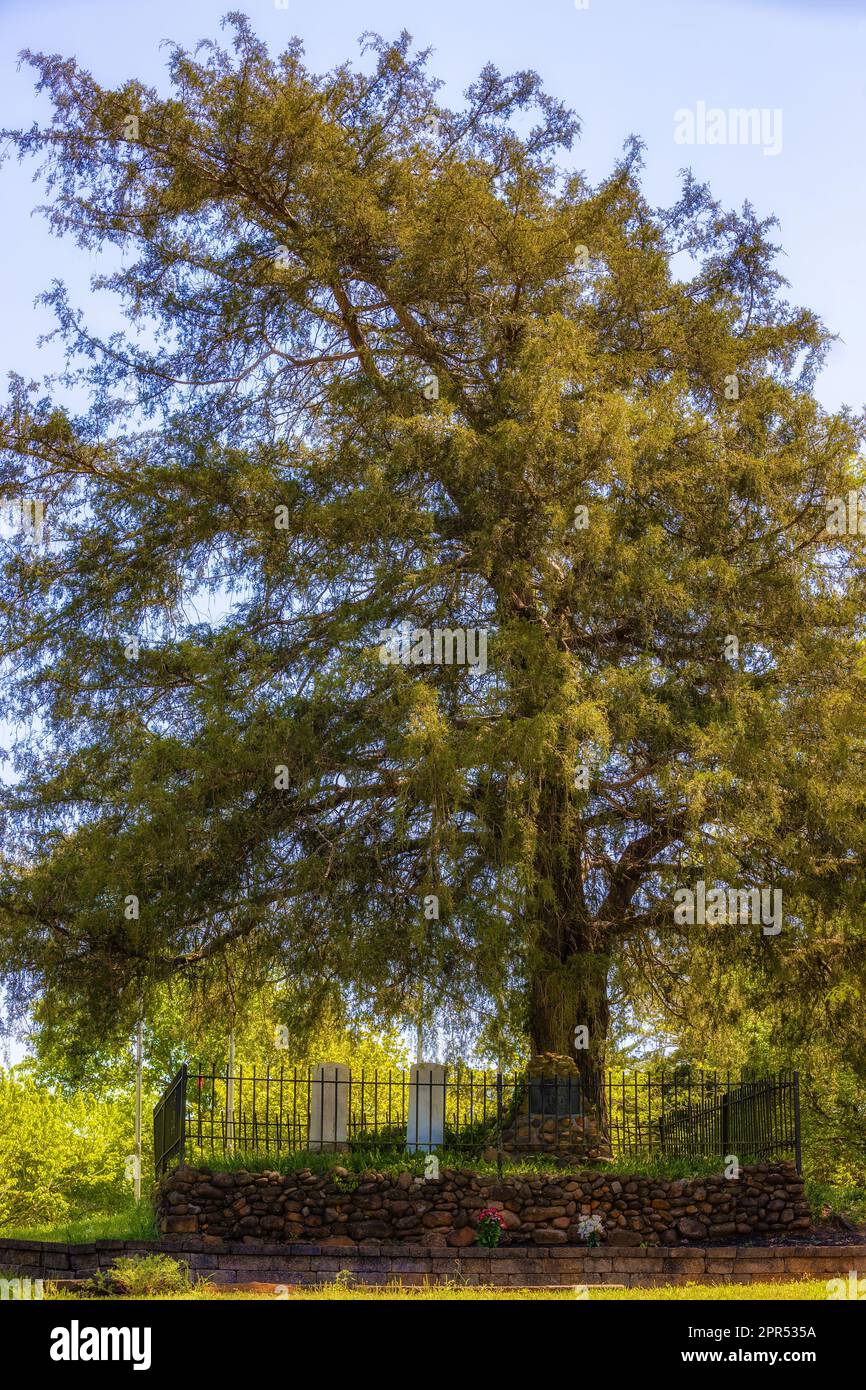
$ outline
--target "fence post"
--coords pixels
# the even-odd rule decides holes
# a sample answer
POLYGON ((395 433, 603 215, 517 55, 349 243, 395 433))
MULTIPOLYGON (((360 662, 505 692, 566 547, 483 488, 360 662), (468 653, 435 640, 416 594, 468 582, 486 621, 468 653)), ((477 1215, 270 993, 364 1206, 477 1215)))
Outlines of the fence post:
POLYGON ((154 1161, 154 1169, 157 1180, 161 1177, 161 1168, 164 1145, 164 1126, 163 1119, 165 1092, 153 1108, 152 1117, 152 1126, 154 1161))
POLYGON ((793 1070, 793 1084, 795 1144, 795 1163, 797 1172, 802 1173, 801 1119, 800 1108, 799 1077, 799 1070, 793 1070))
POLYGON ((496 1078, 497 1106, 497 1174, 502 1179, 503 1167, 502 1132, 503 1106, 503 1080, 501 1071, 497 1071, 496 1078))
POLYGON ((728 1092, 724 1092, 721 1097, 721 1143, 722 1157, 726 1158, 729 1152, 730 1136, 730 1097, 728 1092))
POLYGON ((446 1067, 438 1064, 420 1064, 412 1067, 410 1073, 407 1124, 407 1149, 412 1152, 419 1150, 430 1152, 444 1143, 445 1091, 446 1067))
POLYGON ((234 1030, 229 1033, 228 1050, 228 1057, 226 1079, 226 1143, 228 1155, 233 1155, 235 1147, 234 1108, 234 1091, 235 1045, 234 1030))
POLYGON ((180 1134, 179 1157, 179 1166, 183 1167, 185 1160, 185 1151, 187 1104, 187 1091, 188 1069, 187 1063, 183 1062, 181 1069, 180 1092, 180 1134))
POLYGON ((338 1151, 347 1149, 348 1097, 350 1078, 350 1068, 344 1064, 324 1063, 313 1069, 311 1083, 308 1146, 310 1150, 338 1151))

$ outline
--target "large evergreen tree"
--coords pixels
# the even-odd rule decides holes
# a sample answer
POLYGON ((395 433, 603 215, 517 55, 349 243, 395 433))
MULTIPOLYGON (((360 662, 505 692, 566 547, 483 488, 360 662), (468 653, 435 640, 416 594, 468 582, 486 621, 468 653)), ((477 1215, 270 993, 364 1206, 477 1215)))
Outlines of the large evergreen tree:
POLYGON ((131 82, 112 92, 67 60, 31 57, 56 112, 51 126, 17 135, 20 154, 43 156, 52 228, 104 259, 98 286, 119 295, 126 328, 101 341, 59 283, 48 291, 86 407, 79 414, 15 381, 3 426, 2 491, 45 500, 50 541, 35 554, 25 535, 6 543, 2 574, 3 700, 17 727, 17 780, 5 791, 2 963, 23 994, 46 987, 98 1028, 131 1016, 151 982, 237 954, 262 975, 277 961, 304 983, 310 1009, 345 988, 384 1018, 449 1008, 491 1039, 525 1029, 535 1048, 571 1053, 575 1024, 589 1029, 579 1060, 588 1078, 603 1064, 612 980, 657 998, 687 971, 693 941, 772 972, 848 922, 846 969, 860 969, 853 918, 863 894, 863 540, 827 532, 827 501, 857 485, 858 421, 822 411, 811 391, 829 337, 814 315, 785 303, 768 221, 723 211, 690 176, 671 210, 652 210, 641 191, 638 142, 599 188, 560 165, 578 126, 528 72, 509 78, 485 68, 460 110, 446 109, 410 41, 369 41, 367 70, 309 74, 296 44, 274 61, 236 15, 231 51, 171 52, 169 98, 131 82), (784 890, 785 928, 677 926, 672 893, 695 881, 784 890), (398 627, 488 630, 487 664, 383 663, 379 643, 398 627))

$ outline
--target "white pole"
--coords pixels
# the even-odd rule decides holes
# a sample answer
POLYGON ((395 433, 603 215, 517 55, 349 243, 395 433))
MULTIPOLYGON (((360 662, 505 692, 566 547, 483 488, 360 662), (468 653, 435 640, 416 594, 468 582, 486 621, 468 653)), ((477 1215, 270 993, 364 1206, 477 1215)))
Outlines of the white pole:
POLYGON ((136 1033, 136 1068, 135 1091, 135 1161, 134 1184, 134 1197, 136 1204, 140 1204, 141 1198, 142 1129, 142 1069, 143 1047, 143 1022, 140 1016, 138 1021, 136 1033))

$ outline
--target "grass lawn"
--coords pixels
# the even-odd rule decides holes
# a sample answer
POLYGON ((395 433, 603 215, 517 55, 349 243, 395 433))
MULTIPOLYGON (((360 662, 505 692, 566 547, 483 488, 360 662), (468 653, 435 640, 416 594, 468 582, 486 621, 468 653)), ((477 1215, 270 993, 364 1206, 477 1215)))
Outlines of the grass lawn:
MULTIPOLYGON (((276 1297, 272 1292, 234 1291, 229 1288, 202 1285, 172 1294, 155 1296, 155 1301, 255 1300, 276 1302, 291 1301, 699 1301, 783 1300, 792 1301, 823 1301, 827 1299, 827 1286, 824 1281, 803 1280, 784 1283, 667 1286, 649 1289, 589 1290, 587 1298, 578 1298, 573 1288, 558 1290, 512 1289, 483 1286, 432 1285, 406 1286, 395 1285, 356 1287, 337 1282, 315 1287, 288 1287, 286 1293, 276 1297)), ((46 1289, 46 1297, 61 1300, 78 1298, 77 1294, 46 1289)), ((111 1301, 148 1301, 146 1296, 118 1298, 111 1301)))
POLYGON ((144 1201, 138 1206, 131 1198, 127 1206, 107 1212, 78 1214, 65 1220, 37 1225, 0 1228, 0 1238, 8 1239, 85 1244, 104 1239, 119 1240, 153 1240, 158 1238, 154 1212, 149 1202, 144 1201))

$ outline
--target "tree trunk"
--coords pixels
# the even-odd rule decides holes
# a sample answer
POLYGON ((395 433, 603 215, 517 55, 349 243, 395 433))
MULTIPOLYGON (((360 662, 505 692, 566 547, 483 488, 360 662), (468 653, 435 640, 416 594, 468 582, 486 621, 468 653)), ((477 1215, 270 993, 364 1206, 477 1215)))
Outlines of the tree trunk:
POLYGON ((538 953, 530 976, 529 1027, 533 1053, 549 1052, 572 1058, 578 1066, 587 1106, 597 1114, 600 1129, 605 1133, 607 1123, 604 1082, 607 1038, 610 1014, 607 990, 609 958, 601 954, 581 953, 561 961, 538 953), (586 1028, 585 1034, 576 1030, 586 1028))
MULTIPOLYGON (((587 843, 572 790, 560 775, 543 779, 534 804, 535 838, 532 891, 528 896, 528 1022, 533 1052, 550 1052, 573 1058, 582 1080, 586 1109, 596 1114, 600 1136, 610 1138, 606 1089, 606 1050, 610 1016, 608 989, 614 923, 621 929, 638 886, 655 856, 679 833, 676 817, 656 821, 622 848, 618 859, 605 874, 605 893, 595 904, 588 900, 585 885, 597 856, 587 852, 587 843)), ((563 755, 559 765, 568 765, 563 755)))
POLYGON ((533 1052, 550 1052, 573 1059, 581 1076, 586 1108, 597 1117, 600 1133, 608 1135, 604 1085, 609 1018, 608 981, 610 959, 599 936, 585 897, 581 848, 570 790, 561 779, 551 779, 543 786, 538 804, 534 894, 531 909, 535 926, 529 958, 529 1030, 533 1052))

